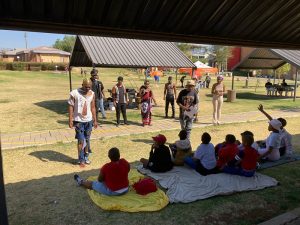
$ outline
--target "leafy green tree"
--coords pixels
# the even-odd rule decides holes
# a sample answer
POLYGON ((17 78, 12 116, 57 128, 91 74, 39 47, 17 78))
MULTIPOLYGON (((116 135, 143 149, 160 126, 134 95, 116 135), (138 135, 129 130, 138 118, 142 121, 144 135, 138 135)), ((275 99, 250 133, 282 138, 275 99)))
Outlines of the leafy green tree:
POLYGON ((289 74, 290 68, 291 70, 291 65, 287 63, 285 64, 276 70, 276 75, 277 75, 276 77, 280 79, 281 77, 282 79, 282 75, 289 74))
POLYGON ((192 50, 193 46, 191 44, 185 43, 178 43, 176 44, 177 46, 187 57, 191 58, 192 56, 192 50))
POLYGON ((65 35, 63 39, 61 40, 62 39, 57 39, 53 45, 53 47, 64 51, 69 52, 71 53, 73 49, 75 42, 76 38, 75 36, 65 35))
POLYGON ((219 70, 220 71, 224 70, 225 72, 227 69, 227 61, 232 55, 232 47, 227 46, 213 45, 211 48, 211 50, 213 53, 215 60, 216 63, 219 70))

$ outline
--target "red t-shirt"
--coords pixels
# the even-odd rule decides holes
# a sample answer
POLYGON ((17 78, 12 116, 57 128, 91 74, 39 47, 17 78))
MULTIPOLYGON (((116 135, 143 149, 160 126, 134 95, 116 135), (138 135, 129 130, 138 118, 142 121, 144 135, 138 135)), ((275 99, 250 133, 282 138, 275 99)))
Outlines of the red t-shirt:
POLYGON ((236 144, 227 144, 219 150, 217 163, 217 167, 221 168, 231 161, 233 161, 238 153, 238 148, 236 144))
POLYGON ((240 152, 239 157, 242 158, 241 165, 241 167, 245 170, 255 170, 256 168, 259 155, 259 153, 253 148, 249 146, 245 146, 245 148, 244 150, 240 152))
POLYGON ((118 161, 114 162, 106 163, 100 170, 104 180, 104 182, 108 188, 112 191, 116 191, 125 188, 129 186, 128 174, 130 170, 130 166, 128 162, 124 159, 123 158, 118 161))

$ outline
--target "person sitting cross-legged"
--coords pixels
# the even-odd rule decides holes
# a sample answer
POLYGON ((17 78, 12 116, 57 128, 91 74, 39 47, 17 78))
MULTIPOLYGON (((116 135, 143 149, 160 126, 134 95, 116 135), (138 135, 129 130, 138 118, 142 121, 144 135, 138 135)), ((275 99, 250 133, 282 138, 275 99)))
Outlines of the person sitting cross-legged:
POLYGON ((215 151, 214 147, 212 143, 210 143, 211 139, 211 137, 208 133, 204 132, 201 138, 202 143, 198 146, 198 147, 193 157, 186 157, 185 159, 185 163, 202 175, 206 175, 215 173, 217 172, 216 167, 216 162, 215 151))
POLYGON ((99 176, 97 181, 92 181, 84 180, 75 173, 74 178, 78 185, 83 187, 87 189, 90 189, 102 194, 110 196, 115 196, 124 194, 128 192, 129 186, 128 174, 130 170, 130 165, 126 160, 122 158, 120 160, 120 153, 118 148, 111 148, 108 153, 108 157, 110 158, 111 162, 105 164, 100 170, 99 176))
POLYGON ((170 145, 170 147, 174 160, 173 162, 175 166, 183 166, 185 157, 192 155, 192 150, 190 141, 187 137, 187 131, 185 130, 181 130, 178 135, 180 139, 181 140, 178 140, 173 144, 170 145))
POLYGON ((255 173, 259 157, 257 150, 250 146, 254 143, 254 139, 252 135, 242 135, 242 140, 243 150, 240 150, 238 154, 235 157, 235 164, 225 166, 222 171, 226 173, 243 176, 248 177, 252 177, 255 173))
POLYGON ((151 146, 151 150, 149 155, 149 159, 141 158, 140 161, 143 165, 144 168, 149 169, 153 172, 166 172, 172 169, 173 168, 173 164, 171 158, 171 154, 169 148, 165 145, 166 141, 167 140, 165 136, 161 134, 158 135, 152 138, 154 142, 155 143, 151 146))

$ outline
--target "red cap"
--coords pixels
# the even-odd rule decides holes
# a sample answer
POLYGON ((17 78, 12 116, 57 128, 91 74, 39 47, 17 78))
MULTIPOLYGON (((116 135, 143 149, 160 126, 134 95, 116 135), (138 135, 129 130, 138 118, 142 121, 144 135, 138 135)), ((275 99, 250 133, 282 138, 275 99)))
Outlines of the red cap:
POLYGON ((154 141, 160 144, 165 144, 167 140, 165 136, 161 134, 156 135, 158 136, 152 137, 154 141))

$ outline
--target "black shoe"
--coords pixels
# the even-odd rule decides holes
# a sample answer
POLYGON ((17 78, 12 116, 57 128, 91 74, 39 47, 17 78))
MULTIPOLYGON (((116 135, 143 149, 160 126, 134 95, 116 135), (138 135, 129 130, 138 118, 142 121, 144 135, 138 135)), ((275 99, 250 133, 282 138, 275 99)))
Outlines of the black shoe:
POLYGON ((171 118, 175 118, 175 114, 174 116, 173 114, 171 118))
POLYGON ((120 124, 118 123, 117 122, 116 127, 119 127, 120 124))
POLYGON ((169 118, 168 117, 166 114, 165 118, 169 118))
POLYGON ((127 122, 123 123, 126 125, 129 125, 129 123, 127 122))

